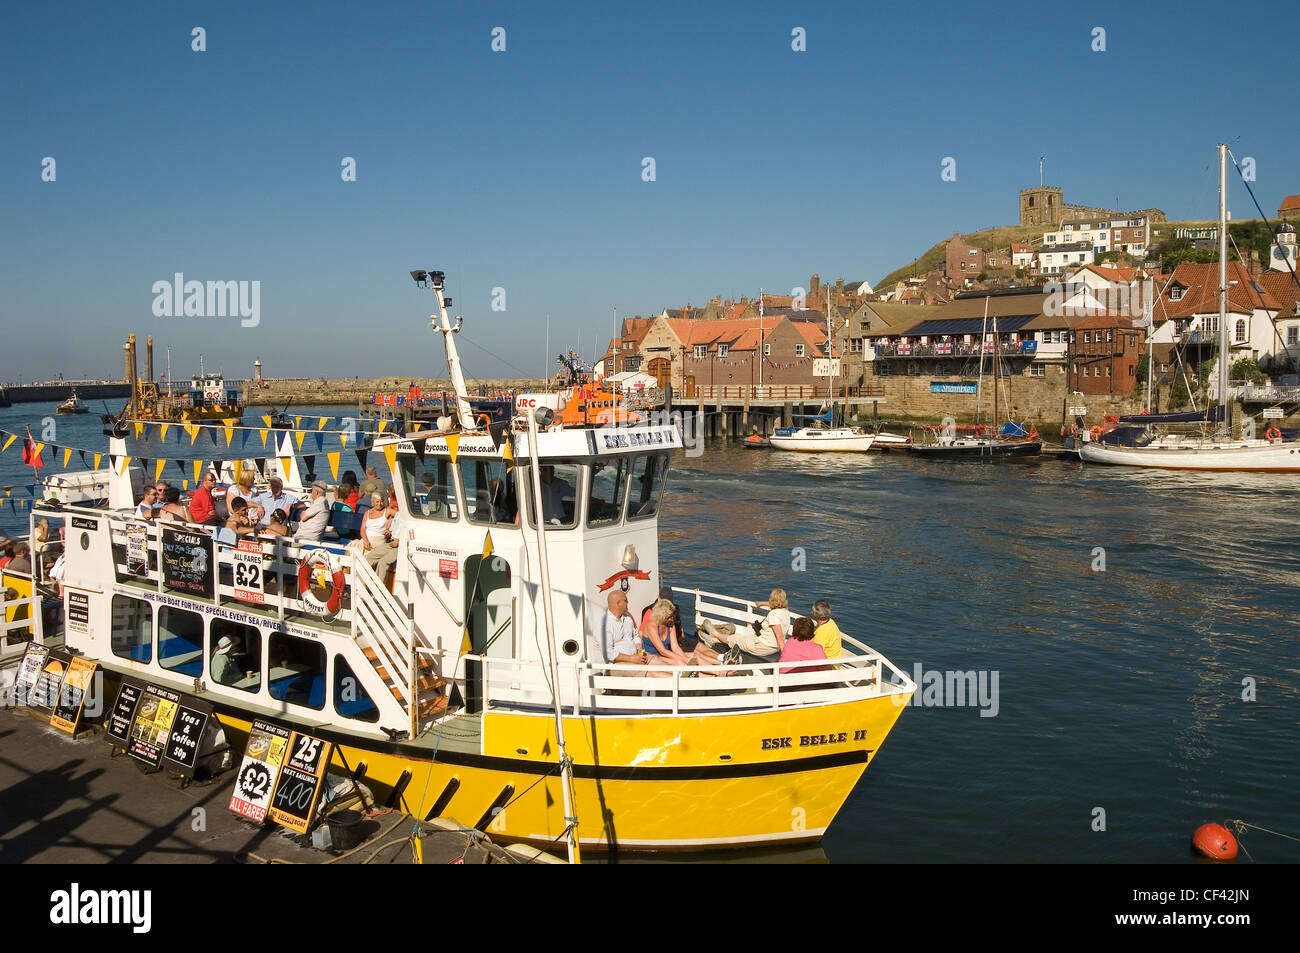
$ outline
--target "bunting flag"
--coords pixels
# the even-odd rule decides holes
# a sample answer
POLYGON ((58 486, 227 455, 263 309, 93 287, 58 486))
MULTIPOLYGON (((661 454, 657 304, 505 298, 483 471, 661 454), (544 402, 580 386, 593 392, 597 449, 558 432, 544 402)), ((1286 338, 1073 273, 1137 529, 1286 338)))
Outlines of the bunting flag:
POLYGON ((507 472, 515 465, 512 448, 512 442, 508 437, 504 443, 503 447, 502 458, 506 462, 507 472))
POLYGON ((427 438, 423 439, 412 438, 412 444, 416 457, 422 465, 425 459, 427 438))
POLYGON ((381 419, 378 423, 378 433, 383 433, 389 421, 386 419, 381 419))
POLYGON ((337 483, 338 475, 338 469, 340 454, 337 452, 327 453, 327 458, 330 468, 332 479, 337 483))
POLYGON ((41 449, 44 445, 38 443, 32 438, 29 425, 26 438, 23 445, 22 456, 22 461, 25 466, 29 466, 36 470, 43 468, 44 464, 41 458, 41 449))
POLYGON ((165 423, 159 425, 160 441, 166 441, 169 429, 171 425, 165 423))
POLYGON ((200 477, 203 466, 203 461, 199 460, 192 460, 193 480, 196 486, 200 485, 200 477))
POLYGON ((338 432, 340 440, 342 446, 346 447, 348 440, 348 431, 344 430, 338 432))
POLYGON ((317 429, 319 430, 323 430, 326 424, 331 418, 327 416, 322 416, 318 418, 317 429))
POLYGON ((143 473, 147 475, 150 469, 150 458, 139 457, 138 459, 142 469, 143 473))
POLYGON ((93 470, 99 470, 103 454, 101 453, 93 453, 93 470))
MULTIPOLYGON (((67 468, 72 452, 73 452, 72 448, 64 447, 63 466, 67 468)), ((84 461, 84 452, 78 451, 83 454, 83 463, 84 461)))
POLYGON ((242 460, 237 459, 232 462, 232 468, 234 476, 234 482, 240 485, 244 467, 242 460))
POLYGON ((307 471, 310 473, 314 473, 316 455, 312 454, 313 455, 304 455, 304 462, 306 463, 307 471))
POLYGON ((81 462, 83 466, 87 466, 86 455, 86 451, 82 450, 78 450, 77 452, 79 455, 81 462))
POLYGON ((153 424, 145 424, 143 438, 145 441, 149 441, 151 439, 153 430, 153 424))
POLYGON ((315 441, 317 451, 319 452, 323 451, 324 443, 324 433, 317 431, 312 434, 315 441))
POLYGON ((173 462, 180 471, 183 478, 187 476, 187 465, 188 461, 181 459, 175 459, 173 462))
POLYGON ((305 437, 305 431, 300 430, 295 430, 293 435, 296 442, 297 448, 300 452, 302 449, 303 441, 305 437))
POLYGON ((184 425, 185 432, 190 436, 190 443, 193 447, 200 429, 198 426, 189 424, 184 425))
POLYGON ((270 428, 272 425, 272 419, 271 415, 263 415, 261 418, 267 428, 270 428))
POLYGON ((60 447, 56 444, 52 443, 48 445, 52 458, 55 458, 59 455, 60 447))
POLYGON ((142 437, 144 429, 144 424, 140 422, 134 422, 133 426, 135 437, 139 441, 142 437))
POLYGON ((294 419, 295 423, 295 428, 301 430, 301 423, 302 419, 301 415, 295 415, 293 419, 294 419))
POLYGON ((396 449, 394 444, 388 444, 382 448, 386 461, 391 472, 396 472, 396 449))
POLYGON ((2 448, 0 448, 0 452, 7 451, 17 438, 17 434, 9 434, 9 435, 2 448))
POLYGON ((460 436, 459 434, 448 434, 446 438, 448 446, 450 459, 453 465, 456 463, 458 447, 460 436))
POLYGON ((234 436, 233 426, 226 425, 223 429, 226 440, 227 448, 232 447, 234 436))
POLYGON ((191 482, 187 479, 182 479, 182 489, 188 492, 189 482, 191 482))
POLYGON ((412 428, 412 432, 417 432, 421 430, 423 426, 423 421, 413 421, 412 428))
POLYGON ((354 451, 357 458, 361 471, 364 473, 367 465, 367 450, 363 449, 358 449, 354 451))
POLYGON ((290 469, 292 458, 288 457, 280 457, 278 458, 280 465, 280 472, 283 474, 287 474, 290 469))
POLYGON ((124 455, 121 459, 121 466, 117 471, 120 475, 124 475, 127 471, 132 457, 129 455, 124 455))
POLYGON ((155 461, 155 468, 154 479, 155 483, 161 479, 162 473, 167 461, 162 458, 160 458, 155 461))
POLYGON ((268 439, 269 431, 265 429, 259 431, 262 447, 265 448, 268 439))
POLYGON ((245 449, 249 436, 249 431, 241 428, 240 431, 241 446, 241 450, 245 449))

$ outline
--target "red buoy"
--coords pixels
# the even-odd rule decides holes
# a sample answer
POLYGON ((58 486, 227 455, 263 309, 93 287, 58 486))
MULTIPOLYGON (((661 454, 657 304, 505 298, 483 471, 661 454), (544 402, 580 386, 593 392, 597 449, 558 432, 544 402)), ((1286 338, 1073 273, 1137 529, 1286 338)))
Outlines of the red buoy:
POLYGON ((1196 852, 1213 859, 1223 861, 1234 861, 1238 854, 1238 844, 1232 833, 1224 826, 1214 823, 1207 823, 1197 828, 1192 837, 1191 846, 1196 852))

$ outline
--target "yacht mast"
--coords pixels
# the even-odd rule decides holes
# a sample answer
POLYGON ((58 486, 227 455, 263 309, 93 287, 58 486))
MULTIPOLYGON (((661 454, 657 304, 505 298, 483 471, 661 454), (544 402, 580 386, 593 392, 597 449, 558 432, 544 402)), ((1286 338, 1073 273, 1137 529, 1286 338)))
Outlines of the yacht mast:
POLYGON ((987 332, 988 302, 987 294, 985 298, 984 315, 979 342, 979 368, 977 382, 977 397, 974 423, 978 426, 980 422, 980 412, 982 400, 982 381, 985 345, 985 339, 987 332))
POLYGON ((1227 405, 1228 365, 1227 296, 1228 292, 1227 271, 1227 238, 1226 144, 1219 144, 1219 154, 1219 351, 1218 386, 1218 400, 1221 418, 1220 429, 1229 428, 1227 405))

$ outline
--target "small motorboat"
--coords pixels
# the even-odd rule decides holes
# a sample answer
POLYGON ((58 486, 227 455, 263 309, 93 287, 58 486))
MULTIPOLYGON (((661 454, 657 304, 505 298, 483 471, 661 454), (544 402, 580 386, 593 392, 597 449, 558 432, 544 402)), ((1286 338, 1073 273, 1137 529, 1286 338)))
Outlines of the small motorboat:
POLYGON ((756 432, 747 436, 743 442, 746 447, 753 449, 757 449, 770 448, 772 442, 766 437, 756 432))
POLYGON ((56 406, 56 413, 61 415, 80 414, 84 414, 88 412, 88 405, 78 397, 74 388, 68 399, 56 406))
POLYGON ((898 450, 905 451, 911 448, 912 440, 910 436, 895 434, 882 431, 875 433, 871 449, 881 451, 898 450))

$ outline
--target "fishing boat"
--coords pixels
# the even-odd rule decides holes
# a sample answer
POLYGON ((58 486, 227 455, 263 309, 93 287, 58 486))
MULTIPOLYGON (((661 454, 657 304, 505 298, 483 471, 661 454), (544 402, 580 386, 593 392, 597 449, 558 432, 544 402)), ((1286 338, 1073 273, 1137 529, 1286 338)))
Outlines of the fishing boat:
POLYGON ((1229 289, 1227 243, 1227 145, 1219 144, 1219 239, 1218 388, 1217 405, 1199 416, 1196 433, 1174 432, 1163 429, 1167 424, 1188 422, 1166 415, 1124 419, 1124 423, 1141 424, 1141 432, 1127 441, 1095 431, 1080 435, 1079 456, 1085 463, 1185 470, 1224 471, 1300 472, 1300 442, 1293 433, 1288 439, 1279 428, 1269 428, 1261 438, 1254 436, 1252 426, 1248 424, 1241 437, 1234 436, 1229 417, 1228 369, 1230 365, 1227 311, 1229 289))
POLYGON ((979 423, 983 380, 983 357, 986 352, 992 354, 993 374, 993 420, 998 418, 998 384, 1001 349, 998 342, 997 317, 993 316, 992 344, 985 341, 988 319, 988 301, 986 297, 984 323, 981 330, 981 356, 976 401, 976 424, 962 428, 949 419, 941 427, 927 427, 931 439, 924 443, 914 443, 911 449, 912 454, 931 459, 992 461, 1031 458, 1041 455, 1042 442, 1035 428, 1009 421, 999 429, 979 423))
MULTIPOLYGON (((237 752, 254 736, 258 755, 265 751, 264 723, 332 744, 331 770, 362 777, 380 799, 419 818, 446 817, 502 840, 581 850, 693 850, 818 841, 849 797, 915 690, 915 682, 876 650, 849 635, 832 671, 786 662, 718 667, 610 663, 602 647, 610 592, 624 592, 635 614, 654 602, 663 584, 658 533, 671 455, 684 443, 675 421, 647 419, 610 426, 562 425, 552 407, 529 407, 504 424, 477 420, 469 404, 443 290, 441 271, 411 273, 438 301, 430 322, 443 339, 456 401, 434 430, 377 437, 369 452, 395 487, 401 512, 391 581, 346 547, 298 539, 208 536, 188 525, 135 524, 131 509, 144 476, 134 465, 107 472, 108 506, 97 507, 66 494, 61 509, 36 511, 66 529, 63 645, 116 680, 170 692, 191 708, 209 707, 237 752), (216 660, 239 650, 239 664, 216 660)), ((747 626, 765 614, 750 600, 709 590, 705 581, 673 580, 675 600, 688 623, 747 626)), ((300 485, 290 433, 278 433, 272 464, 288 485, 300 485)), ((122 462, 127 452, 125 428, 109 428, 110 459, 122 462)))
POLYGON ((834 389, 832 383, 836 361, 833 357, 831 343, 832 339, 829 297, 828 291, 827 304, 827 344, 826 373, 829 404, 820 415, 796 415, 797 419, 812 420, 812 426, 776 428, 768 440, 772 448, 786 451, 856 453, 870 451, 876 436, 858 427, 833 426, 835 404, 834 389))
POLYGON ((86 414, 89 409, 87 404, 77 396, 76 390, 73 388, 69 398, 56 406, 56 414, 65 415, 86 414))

